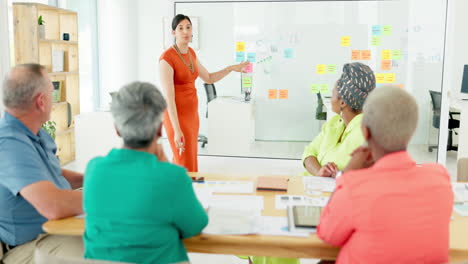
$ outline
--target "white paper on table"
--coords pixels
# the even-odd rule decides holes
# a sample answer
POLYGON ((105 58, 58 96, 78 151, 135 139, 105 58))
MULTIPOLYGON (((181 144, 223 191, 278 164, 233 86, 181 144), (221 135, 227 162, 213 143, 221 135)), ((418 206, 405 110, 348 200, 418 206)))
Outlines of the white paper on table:
POLYGON ((212 196, 212 189, 208 188, 201 188, 198 186, 194 184, 193 183, 195 194, 199 201, 202 205, 204 209, 207 209, 209 206, 212 196))
POLYGON ((239 209, 215 208, 210 208, 208 212, 209 222, 206 228, 201 232, 205 234, 234 235, 253 234, 257 232, 258 224, 260 216, 260 210, 239 209))
POLYGON ((81 215, 74 216, 74 218, 85 218, 85 214, 79 214, 81 215))
POLYGON ((263 235, 267 235, 290 236, 297 236, 306 237, 310 234, 304 233, 290 232, 289 230, 288 221, 287 217, 286 217, 261 216, 259 220, 258 233, 258 234, 263 235))
POLYGON ((326 197, 323 196, 319 197, 305 197, 305 204, 308 205, 320 207, 325 207, 328 202, 330 198, 331 197, 326 197))
POLYGON ((468 184, 464 183, 454 182, 456 183, 452 183, 452 187, 454 194, 454 198, 456 203, 461 203, 468 202, 468 184))
POLYGON ((211 210, 211 208, 220 208, 236 210, 252 210, 261 212, 264 207, 264 201, 263 196, 245 195, 212 195, 209 206, 211 210))
POLYGON ((464 216, 468 216, 468 204, 456 204, 458 205, 454 205, 454 211, 458 213, 459 215, 464 216))
POLYGON ((308 176, 304 176, 303 179, 303 183, 307 191, 308 190, 313 190, 317 191, 317 190, 325 192, 333 192, 335 188, 336 184, 336 180, 334 178, 328 177, 308 176))
POLYGON ((194 183, 194 186, 198 186, 203 185, 207 188, 211 188, 214 194, 215 193, 238 193, 243 194, 254 193, 254 183, 251 181, 206 181, 202 183, 194 183))

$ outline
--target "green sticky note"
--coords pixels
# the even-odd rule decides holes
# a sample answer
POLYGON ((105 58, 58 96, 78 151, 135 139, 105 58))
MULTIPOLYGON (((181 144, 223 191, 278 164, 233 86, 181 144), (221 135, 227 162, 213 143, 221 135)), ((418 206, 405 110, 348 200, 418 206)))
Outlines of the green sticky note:
POLYGON ((242 80, 242 88, 251 88, 252 86, 252 77, 243 77, 242 80))
POLYGON ((316 94, 320 92, 320 89, 319 84, 312 84, 310 87, 310 91, 311 93, 315 93, 316 94))
POLYGON ((392 53, 392 59, 395 60, 400 60, 402 55, 401 50, 393 50, 392 53))
POLYGON ((390 25, 384 25, 382 29, 382 34, 386 36, 389 36, 393 34, 393 27, 390 25))
POLYGON ((324 94, 329 93, 329 85, 327 84, 320 84, 319 87, 320 93, 324 94))
POLYGON ((337 65, 335 64, 328 64, 327 67, 327 72, 330 74, 336 74, 337 69, 337 65))
POLYGON ((371 41, 371 45, 374 46, 381 46, 381 37, 379 36, 372 36, 371 41))

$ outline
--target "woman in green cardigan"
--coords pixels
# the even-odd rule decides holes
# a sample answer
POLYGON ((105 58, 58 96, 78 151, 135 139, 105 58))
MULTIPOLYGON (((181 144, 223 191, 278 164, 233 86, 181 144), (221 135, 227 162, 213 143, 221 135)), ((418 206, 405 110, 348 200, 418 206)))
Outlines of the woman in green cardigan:
POLYGON ((191 181, 185 169, 168 162, 158 141, 161 136, 162 116, 166 108, 166 102, 156 87, 148 83, 135 82, 123 87, 113 95, 111 109, 118 135, 123 138, 124 146, 120 149, 112 149, 107 156, 93 159, 88 165, 85 173, 84 192, 84 210, 86 214, 84 241, 86 258, 136 263, 169 263, 188 262, 188 257, 182 239, 197 235, 208 224, 208 217, 195 195, 191 181))

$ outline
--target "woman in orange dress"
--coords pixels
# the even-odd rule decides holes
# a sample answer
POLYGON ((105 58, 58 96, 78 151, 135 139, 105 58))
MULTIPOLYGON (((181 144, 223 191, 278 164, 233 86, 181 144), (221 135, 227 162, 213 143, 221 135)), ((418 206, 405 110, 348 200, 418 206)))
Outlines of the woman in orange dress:
POLYGON ((235 65, 231 65, 220 71, 213 73, 209 73, 203 66, 197 58, 196 53, 189 46, 192 36, 192 25, 188 16, 180 14, 175 16, 172 22, 172 33, 175 38, 175 44, 161 55, 159 62, 160 68, 161 83, 166 94, 168 109, 165 113, 163 122, 173 154, 175 164, 185 167, 189 172, 198 172, 198 166, 197 156, 198 150, 198 141, 199 123, 197 91, 194 83, 198 76, 206 83, 213 83, 219 81, 232 71, 241 72, 243 68, 247 66, 249 62, 245 62, 235 65))

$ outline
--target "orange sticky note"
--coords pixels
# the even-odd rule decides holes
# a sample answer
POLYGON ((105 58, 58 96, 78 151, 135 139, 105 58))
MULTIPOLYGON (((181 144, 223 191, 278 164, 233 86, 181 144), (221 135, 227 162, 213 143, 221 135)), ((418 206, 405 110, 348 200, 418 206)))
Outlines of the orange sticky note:
POLYGON ((382 60, 391 60, 392 58, 392 51, 390 50, 382 50, 382 60))
POLYGON ((316 73, 319 74, 325 74, 327 69, 327 65, 325 64, 318 64, 316 67, 316 73))
POLYGON ((383 60, 381 63, 381 69, 384 70, 391 70, 392 61, 390 60, 383 60))
POLYGON ((286 89, 280 89, 279 92, 279 99, 288 99, 288 90, 286 89))
POLYGON ((397 87, 403 89, 404 89, 404 84, 398 84, 397 87))
POLYGON ((278 95, 277 97, 277 90, 275 89, 269 89, 268 92, 268 99, 277 99, 278 95))
POLYGON ((352 56, 351 60, 361 60, 361 51, 359 50, 352 50, 352 54, 351 58, 352 56))
POLYGON ((384 83, 385 79, 385 74, 383 73, 377 73, 376 76, 376 83, 384 83))
POLYGON ((395 73, 386 73, 385 76, 385 83, 395 83, 395 79, 396 77, 395 73))
POLYGON ((341 46, 350 46, 351 42, 351 37, 349 36, 342 36, 341 39, 341 46))
POLYGON ((361 53, 361 60, 371 60, 371 51, 369 50, 362 50, 361 53))

